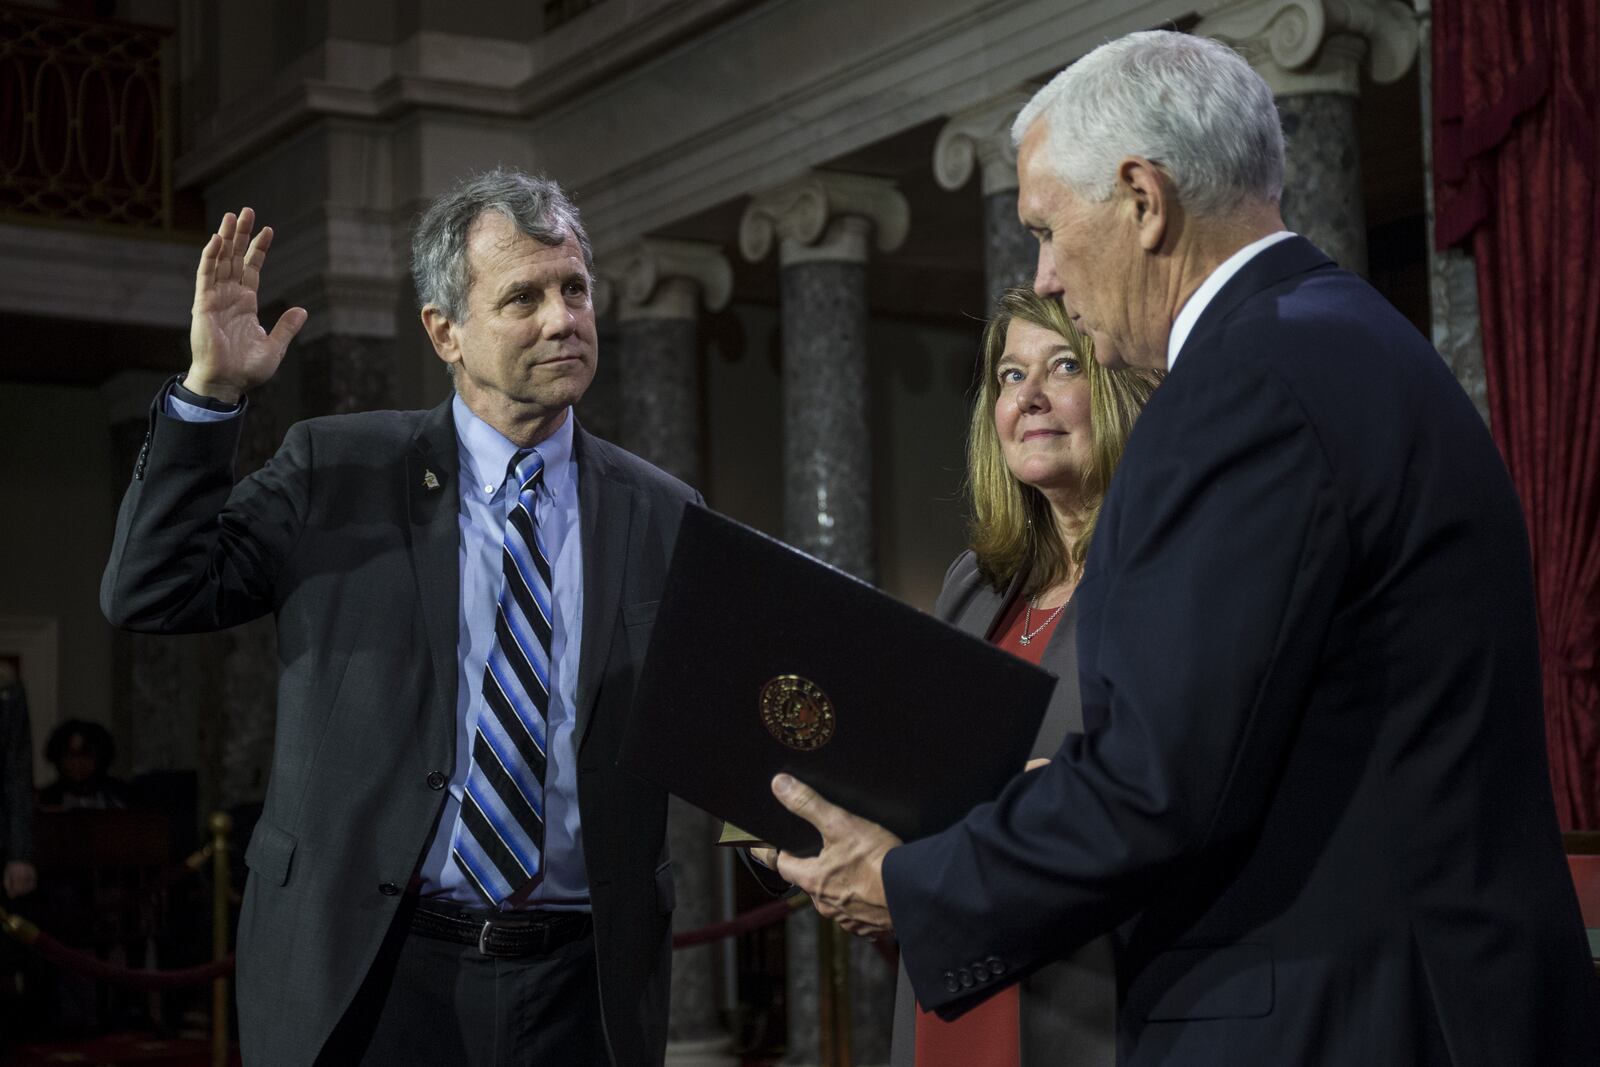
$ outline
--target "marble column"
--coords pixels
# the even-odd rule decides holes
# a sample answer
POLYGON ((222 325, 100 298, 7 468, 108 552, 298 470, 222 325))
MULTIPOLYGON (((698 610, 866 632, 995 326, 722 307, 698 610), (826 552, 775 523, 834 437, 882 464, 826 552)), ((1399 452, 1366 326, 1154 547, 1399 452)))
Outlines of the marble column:
MULTIPOLYGON (((904 241, 910 213, 904 197, 887 180, 817 171, 755 196, 745 213, 740 232, 741 252, 753 262, 779 246, 784 407, 784 538, 799 548, 866 580, 874 580, 870 437, 868 424, 865 271, 871 245, 888 252, 904 241)), ((785 948, 788 958, 789 1050, 784 1063, 793 1065, 844 1062, 839 1049, 822 1040, 819 989, 819 937, 839 939, 839 929, 804 910, 788 919, 785 948)), ((868 944, 849 944, 851 1063, 886 1064, 892 1017, 894 974, 868 944)))
POLYGON ((1245 0, 1220 7, 1203 18, 1190 32, 1220 40, 1238 49, 1273 89, 1281 115, 1287 148, 1282 211, 1287 227, 1306 236, 1346 268, 1365 275, 1367 267, 1366 231, 1356 115, 1363 63, 1374 81, 1388 84, 1404 75, 1417 53, 1417 31, 1410 7, 1399 0, 1245 0))
POLYGON ((1432 109, 1431 0, 1418 0, 1418 21, 1420 40, 1420 73, 1427 229, 1429 260, 1432 340, 1487 424, 1489 417, 1475 261, 1461 246, 1439 251, 1435 242, 1434 189, 1432 171, 1432 109))
POLYGON ((934 172, 940 187, 953 192, 966 185, 975 169, 980 170, 983 205, 986 277, 985 315, 992 312, 1003 289, 1033 284, 1039 250, 1036 240, 1021 224, 1018 217, 1016 150, 1011 137, 1011 124, 1030 96, 1020 91, 1009 93, 951 117, 939 133, 934 150, 934 172))
MULTIPOLYGON (((615 286, 621 297, 617 311, 623 446, 691 485, 702 485, 702 392, 697 334, 700 302, 715 311, 725 306, 732 292, 731 267, 716 245, 645 238, 621 253, 615 286)), ((720 1014, 717 994, 719 945, 712 943, 674 952, 666 1063, 675 1067, 735 1067, 739 1062, 720 1014)), ((725 918, 719 888, 730 853, 714 844, 720 824, 704 812, 674 797, 669 805, 668 834, 678 902, 672 919, 674 931, 692 930, 725 918)), ((735 973, 722 974, 722 982, 735 981, 735 973)))
POLYGON ((732 291, 732 268, 718 246, 699 242, 646 239, 635 243, 620 256, 618 321, 620 346, 622 431, 620 444, 689 484, 700 487, 703 480, 702 385, 697 339, 700 303, 715 312, 726 306, 732 291))

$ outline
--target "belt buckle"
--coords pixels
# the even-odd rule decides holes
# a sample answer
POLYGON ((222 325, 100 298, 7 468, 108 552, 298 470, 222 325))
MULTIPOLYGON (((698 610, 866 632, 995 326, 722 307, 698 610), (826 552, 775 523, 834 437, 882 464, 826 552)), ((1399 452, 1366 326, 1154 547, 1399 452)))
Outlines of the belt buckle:
POLYGON ((486 956, 490 955, 487 945, 487 939, 492 927, 493 920, 492 919, 485 919, 479 933, 477 943, 477 947, 480 954, 486 956))

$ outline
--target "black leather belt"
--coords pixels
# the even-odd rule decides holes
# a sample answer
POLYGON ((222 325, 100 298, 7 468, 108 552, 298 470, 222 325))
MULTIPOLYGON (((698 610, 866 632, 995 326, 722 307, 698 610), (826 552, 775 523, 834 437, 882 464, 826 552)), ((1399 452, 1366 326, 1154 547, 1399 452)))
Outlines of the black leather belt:
POLYGON ((449 904, 419 901, 411 918, 410 929, 418 935, 476 947, 484 957, 515 958, 546 954, 588 935, 592 928, 592 918, 588 912, 560 911, 496 912, 449 904))

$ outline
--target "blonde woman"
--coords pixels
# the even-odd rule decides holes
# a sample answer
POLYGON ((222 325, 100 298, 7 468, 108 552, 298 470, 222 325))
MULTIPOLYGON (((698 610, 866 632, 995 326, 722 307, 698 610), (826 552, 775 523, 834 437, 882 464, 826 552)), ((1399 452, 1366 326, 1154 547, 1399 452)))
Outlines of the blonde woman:
MULTIPOLYGON (((1104 369, 1094 360, 1089 338, 1077 330, 1060 302, 1018 288, 1003 294, 983 340, 981 384, 970 421, 967 482, 972 516, 970 546, 951 565, 934 611, 938 617, 1046 668, 1061 678, 1033 748, 1035 758, 1053 754, 1067 733, 1084 729, 1077 680, 1073 599, 1102 501, 1135 420, 1160 378, 1150 371, 1104 369)), ((950 1024, 917 1010, 904 969, 900 971, 891 1059, 894 1067, 1032 1067, 1039 1064, 1108 1067, 1115 1062, 1115 986, 1110 948, 1102 938, 1067 960, 1050 965, 950 1024)))

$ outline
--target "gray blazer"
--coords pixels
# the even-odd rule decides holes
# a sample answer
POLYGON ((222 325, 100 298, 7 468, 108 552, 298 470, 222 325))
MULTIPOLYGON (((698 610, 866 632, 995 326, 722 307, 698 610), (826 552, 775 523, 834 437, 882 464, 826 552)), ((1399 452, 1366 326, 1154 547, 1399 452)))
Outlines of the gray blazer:
MULTIPOLYGON (((238 1008, 246 1064, 310 1067, 373 964, 443 806, 442 777, 454 767, 459 602, 457 442, 449 401, 428 412, 370 412, 309 420, 293 425, 272 461, 234 486, 230 467, 243 419, 187 424, 155 410, 121 510, 101 593, 102 609, 114 624, 153 633, 218 630, 270 613, 275 617, 281 667, 274 758, 262 815, 244 857, 250 869, 239 923, 238 1008)), ((585 590, 576 709, 578 784, 605 1029, 616 1064, 660 1064, 664 1052, 674 889, 665 846, 666 794, 616 766, 615 756, 684 504, 698 496, 681 483, 578 427, 575 438, 585 590)))
MULTIPOLYGON (((1098 938, 1069 958, 1039 969, 1021 982, 1021 1067, 1111 1067, 1115 1062, 1115 1016, 1116 986, 1109 938, 1098 938)), ((1030 755, 1035 758, 1053 756, 1068 733, 1082 730, 1076 651, 1076 603, 1070 601, 1059 619, 1042 658, 1041 665, 1060 678, 1030 755)), ((951 565, 933 611, 937 617, 981 638, 987 638, 995 622, 1014 594, 1016 586, 1001 595, 979 577, 975 556, 969 549, 951 565)), ((890 1067, 913 1067, 916 1005, 904 965, 898 975, 890 1067)))

